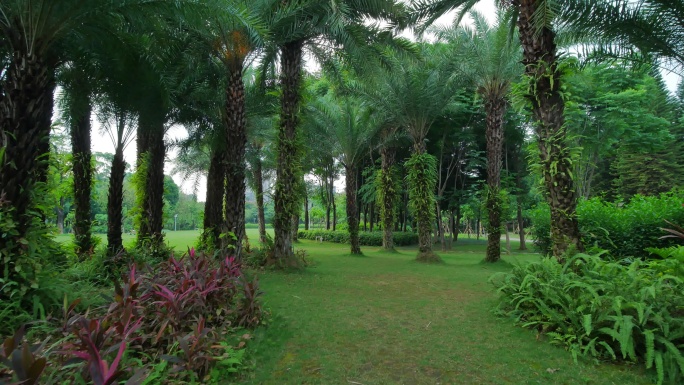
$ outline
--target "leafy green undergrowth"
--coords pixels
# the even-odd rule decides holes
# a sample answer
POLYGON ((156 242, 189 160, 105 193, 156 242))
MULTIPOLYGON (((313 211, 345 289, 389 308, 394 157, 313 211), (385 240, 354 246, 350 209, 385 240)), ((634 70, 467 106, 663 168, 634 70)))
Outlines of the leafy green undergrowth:
POLYGON ((512 317, 525 327, 532 328, 549 337, 552 343, 564 346, 570 351, 575 359, 582 356, 600 360, 623 361, 641 364, 655 372, 658 383, 681 384, 684 380, 684 355, 684 281, 671 273, 678 271, 681 262, 674 258, 649 262, 635 261, 630 263, 608 262, 600 255, 578 254, 562 265, 554 259, 545 259, 541 261, 517 266, 509 273, 500 273, 492 277, 492 281, 503 296, 498 310, 505 315, 512 317))
POLYGON ((106 305, 89 307, 84 313, 78 310, 83 298, 65 297, 61 314, 51 314, 35 325, 28 324, 29 334, 25 336, 25 327, 20 328, 0 346, 0 384, 79 384, 112 385, 124 382, 128 385, 165 383, 172 384, 224 384, 237 372, 245 369, 244 349, 251 337, 248 331, 262 324, 268 318, 260 302, 261 293, 257 279, 244 271, 241 264, 233 257, 218 258, 190 250, 187 255, 177 258, 172 255, 164 262, 140 269, 133 265, 126 269, 125 277, 106 292, 106 305))
POLYGON ((242 379, 243 384, 578 384, 650 384, 650 378, 635 367, 624 365, 607 365, 581 359, 575 365, 571 354, 563 349, 538 340, 536 334, 496 317, 492 312, 498 297, 487 281, 493 273, 510 271, 513 263, 527 263, 538 260, 539 255, 517 253, 496 264, 482 264, 486 242, 462 239, 455 246, 454 251, 441 253, 445 265, 425 265, 414 262, 415 248, 400 248, 398 253, 384 253, 371 246, 363 249, 367 259, 348 255, 348 246, 303 240, 296 246, 306 249, 316 265, 303 272, 292 274, 267 271, 259 276, 265 304, 275 316, 268 328, 257 331, 248 351, 249 366, 256 368, 242 379))

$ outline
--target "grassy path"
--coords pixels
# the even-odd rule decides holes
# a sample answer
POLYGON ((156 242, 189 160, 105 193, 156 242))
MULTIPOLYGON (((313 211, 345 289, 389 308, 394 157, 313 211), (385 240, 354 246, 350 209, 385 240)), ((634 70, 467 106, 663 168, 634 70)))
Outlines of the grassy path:
MULTIPOLYGON (((648 378, 628 367, 588 363, 574 364, 570 354, 561 348, 548 345, 548 341, 537 341, 535 333, 515 326, 510 321, 497 318, 491 311, 497 297, 486 280, 492 273, 509 269, 509 264, 482 265, 484 243, 469 241, 458 246, 458 252, 442 253, 447 265, 429 266, 413 263, 414 250, 404 248, 397 254, 381 253, 367 246, 365 257, 349 256, 345 245, 304 241, 299 245, 308 251, 316 266, 301 274, 264 273, 261 280, 267 305, 276 317, 266 332, 254 341, 256 369, 244 383, 253 384, 583 384, 649 384, 648 378)), ((509 261, 535 259, 535 255, 520 254, 504 258, 509 261)))

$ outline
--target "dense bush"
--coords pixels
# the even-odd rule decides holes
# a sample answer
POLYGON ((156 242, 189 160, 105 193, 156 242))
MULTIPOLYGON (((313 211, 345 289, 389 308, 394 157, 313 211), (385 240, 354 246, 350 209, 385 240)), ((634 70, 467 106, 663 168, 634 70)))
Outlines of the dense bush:
MULTIPOLYGON (((313 230, 304 231, 298 231, 298 238, 303 239, 316 240, 319 236, 325 241, 337 243, 349 243, 349 233, 345 231, 313 230)), ((410 246, 418 243, 418 234, 407 232, 393 232, 393 238, 395 246, 410 246)), ((382 246, 382 242, 383 232, 359 232, 360 244, 366 246, 382 246)))
MULTIPOLYGON (((627 257, 639 257, 648 254, 644 250, 651 247, 665 247, 674 245, 681 241, 674 239, 663 240, 659 239, 665 233, 659 228, 666 226, 665 219, 674 223, 684 223, 684 194, 680 192, 674 192, 651 197, 635 196, 628 204, 615 204, 606 202, 599 198, 593 198, 579 203, 577 210, 580 229, 585 246, 590 247, 595 246, 601 249, 609 251, 608 255, 619 259, 627 257)), ((528 212, 533 224, 534 243, 542 254, 549 255, 551 250, 550 227, 550 214, 548 205, 541 204, 528 212)))
POLYGON ((575 357, 584 356, 605 360, 638 362, 655 371, 659 383, 680 384, 684 381, 684 357, 682 353, 684 342, 684 284, 682 277, 666 274, 677 270, 681 262, 673 258, 645 262, 638 260, 630 264, 609 261, 599 255, 578 254, 561 266, 554 258, 516 267, 509 273, 500 273, 492 277, 491 281, 503 296, 499 308, 502 314, 512 317, 524 326, 535 329, 551 338, 551 342, 566 346, 575 357))
POLYGON ((215 367, 217 363, 229 368, 237 363, 235 350, 242 347, 250 335, 244 334, 236 348, 227 340, 239 328, 252 328, 262 323, 265 314, 260 303, 261 293, 256 279, 247 278, 236 260, 231 257, 219 261, 191 250, 186 257, 178 259, 172 256, 165 262, 154 268, 147 268, 142 272, 132 266, 121 283, 117 284, 108 305, 92 309, 81 315, 76 310, 80 300, 69 303, 65 299, 61 319, 53 318, 51 336, 58 336, 57 342, 45 350, 39 347, 30 348, 24 341, 22 328, 14 337, 8 338, 0 355, 0 382, 17 381, 30 384, 91 383, 98 385, 116 384, 123 378, 130 378, 129 384, 142 383, 148 375, 169 382, 181 384, 186 382, 219 383, 222 372, 215 367))

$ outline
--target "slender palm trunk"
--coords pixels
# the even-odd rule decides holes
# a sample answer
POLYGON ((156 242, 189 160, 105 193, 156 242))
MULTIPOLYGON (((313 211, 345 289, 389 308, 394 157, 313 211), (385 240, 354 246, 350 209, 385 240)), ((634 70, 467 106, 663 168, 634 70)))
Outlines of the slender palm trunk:
POLYGON ((305 231, 308 231, 309 229, 309 222, 310 218, 309 207, 309 201, 308 194, 305 194, 304 199, 305 197, 305 202, 304 221, 305 231))
POLYGON ((225 247, 230 249, 239 258, 241 254, 242 242, 244 237, 245 213, 245 162, 246 140, 245 99, 244 83, 242 77, 242 66, 231 71, 226 91, 226 103, 223 118, 223 124, 225 131, 226 143, 226 183, 225 208, 225 230, 233 233, 235 237, 223 237, 226 241, 225 247))
POLYGON ((503 139, 504 133, 503 127, 506 108, 506 101, 503 96, 494 96, 487 98, 485 102, 486 118, 487 168, 487 181, 488 187, 486 201, 489 223, 487 231, 488 241, 485 261, 490 262, 497 262, 501 257, 501 226, 502 204, 500 196, 500 176, 502 164, 503 139))
POLYGON ((223 221, 223 204, 225 192, 225 154, 223 146, 218 146, 212 151, 209 169, 207 177, 207 190, 204 211, 202 242, 203 247, 212 250, 219 247, 219 241, 220 231, 223 221))
POLYGON ((350 249, 351 254, 362 254, 360 249, 359 232, 358 207, 357 204, 357 170, 355 165, 345 165, 345 176, 346 210, 349 236, 350 236, 350 249))
POLYGON ((274 230, 275 236, 274 255, 275 259, 274 264, 280 267, 298 267, 298 263, 295 258, 292 243, 291 220, 292 216, 298 208, 298 201, 295 189, 300 174, 299 165, 300 152, 297 143, 298 112, 301 99, 300 93, 302 69, 302 41, 286 43, 282 48, 281 67, 281 83, 282 89, 280 119, 278 133, 277 166, 276 173, 274 230))
POLYGON ((166 147, 164 141, 164 116, 160 111, 151 108, 140 113, 138 134, 142 136, 139 140, 139 146, 138 151, 144 159, 144 171, 142 187, 145 192, 137 191, 142 194, 141 205, 141 213, 140 226, 138 234, 138 245, 154 250, 160 250, 163 245, 163 203, 164 181, 164 163, 166 152, 166 147))
POLYGON ((123 250, 122 235, 122 225, 123 219, 122 215, 123 203, 123 188, 125 173, 125 164, 123 152, 123 144, 119 143, 116 148, 110 172, 108 202, 107 206, 108 220, 107 239, 108 243, 107 248, 107 255, 110 260, 123 250))
POLYGON ((258 217, 259 236, 259 240, 262 244, 266 242, 265 215, 264 209, 263 186, 263 176, 262 163, 259 158, 256 162, 256 166, 254 169, 254 177, 255 185, 256 201, 258 217))
POLYGON ((564 102, 561 92, 561 74, 558 68, 558 59, 554 39, 555 33, 546 26, 539 31, 534 25, 533 18, 539 7, 540 0, 513 0, 513 5, 519 8, 518 26, 520 39, 523 49, 526 74, 529 78, 531 93, 526 97, 531 101, 542 167, 542 173, 547 192, 547 197, 551 210, 551 221, 552 253, 561 262, 567 251, 573 248, 579 251, 583 250, 576 213, 577 197, 572 175, 572 165, 566 139, 566 128, 564 124, 564 102))
POLYGON ((91 149, 91 124, 90 117, 92 109, 87 95, 72 95, 75 99, 71 111, 72 117, 71 136, 73 159, 73 183, 75 214, 75 218, 73 227, 75 239, 75 251, 80 260, 83 260, 93 252, 93 246, 91 232, 91 211, 90 204, 93 173, 91 160, 92 156, 91 149))
POLYGON ((421 140, 414 143, 413 153, 407 164, 408 170, 408 179, 410 195, 410 204, 415 219, 418 232, 419 242, 419 250, 416 259, 421 262, 442 262, 441 258, 433 252, 431 231, 435 213, 435 200, 434 193, 436 186, 436 159, 432 156, 426 153, 425 141, 421 140))
POLYGON ((333 180, 332 179, 331 184, 331 189, 332 209, 332 231, 336 231, 337 219, 337 210, 334 191, 334 187, 333 180))

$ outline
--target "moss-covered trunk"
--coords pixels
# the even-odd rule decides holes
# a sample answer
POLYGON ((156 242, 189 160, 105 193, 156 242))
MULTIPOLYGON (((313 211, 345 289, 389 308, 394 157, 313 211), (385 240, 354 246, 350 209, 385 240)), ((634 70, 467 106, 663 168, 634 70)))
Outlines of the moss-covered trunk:
POLYGON ((278 130, 277 145, 276 183, 274 197, 275 208, 274 229, 275 238, 274 247, 274 259, 271 263, 281 268, 300 267, 295 257, 292 242, 291 220, 298 207, 298 200, 296 186, 300 177, 300 152, 297 143, 297 128, 299 121, 298 116, 301 97, 300 91, 302 74, 302 41, 295 41, 283 45, 281 53, 281 73, 280 78, 282 90, 280 118, 278 130))
POLYGON ((357 169, 355 165, 351 164, 345 166, 345 183, 346 205, 347 222, 350 239, 350 250, 351 254, 361 254, 359 235, 358 204, 357 206, 357 169))
POLYGON ((138 172, 142 172, 136 193, 142 196, 138 197, 141 215, 137 240, 138 246, 155 252, 163 250, 163 224, 164 164, 166 152, 166 147, 164 142, 165 128, 165 117, 163 112, 155 108, 150 108, 140 112, 138 134, 143 136, 138 142, 139 146, 138 150, 140 158, 138 172))
POLYGON ((122 239, 122 228, 123 218, 122 214, 123 206, 123 188, 125 172, 125 164, 123 152, 123 144, 120 143, 115 150, 115 154, 111 166, 108 193, 107 212, 108 216, 107 237, 107 258, 111 259, 124 249, 122 239))
POLYGON ((73 226, 75 241, 75 252, 80 260, 87 258, 93 251, 93 245, 91 233, 91 191, 93 178, 91 144, 91 106, 88 94, 79 94, 77 90, 72 97, 70 106, 71 122, 70 127, 73 161, 73 176, 74 210, 75 216, 73 226))
POLYGON ((571 247, 579 251, 583 251, 576 213, 577 196, 572 175, 572 163, 568 146, 566 142, 566 128, 564 122, 564 102, 561 92, 561 74, 558 68, 558 58, 554 39, 556 34, 548 26, 538 30, 535 25, 534 18, 540 6, 541 0, 513 0, 513 5, 518 7, 519 13, 518 23, 520 40, 523 48, 524 61, 531 91, 526 97, 531 103, 542 168, 542 174, 547 194, 547 199, 551 209, 551 219, 552 253, 560 262, 571 247))
POLYGON ((487 232, 488 240, 485 261, 490 262, 497 262, 501 257, 501 227, 502 205, 500 194, 500 176, 502 164, 502 159, 504 128, 504 119, 507 103, 503 95, 488 95, 485 100, 486 122, 487 177, 486 206, 488 216, 488 225, 487 232))
POLYGON ((433 252, 431 231, 433 222, 435 218, 435 198, 434 193, 437 181, 436 158, 426 152, 425 143, 421 140, 414 144, 414 150, 411 156, 405 165, 407 169, 408 176, 409 204, 415 220, 418 232, 419 242, 419 250, 417 256, 417 260, 421 262, 442 262, 441 258, 433 252))
POLYGON ((387 145, 380 147, 381 163, 381 169, 377 176, 378 192, 381 220, 383 228, 383 250, 394 250, 393 235, 393 227, 395 219, 395 208, 397 197, 396 185, 394 179, 395 149, 387 145))
MULTIPOLYGON (((25 252, 20 240, 25 239, 32 223, 37 225, 36 217, 43 216, 39 208, 35 208, 33 199, 37 182, 45 180, 53 102, 53 94, 55 86, 53 67, 47 64, 45 58, 29 52, 15 52, 8 59, 9 63, 4 67, 4 78, 0 85, 0 204, 4 213, 3 220, 14 225, 13 234, 5 234, 0 237, 0 251, 2 255, 2 277, 8 290, 12 289, 11 282, 20 282, 20 286, 30 280, 33 272, 26 271, 19 273, 22 268, 19 262, 25 252)), ((6 40, 22 39, 18 30, 16 36, 8 36, 6 40)), ((17 40, 15 44, 20 47, 25 45, 17 40)))

